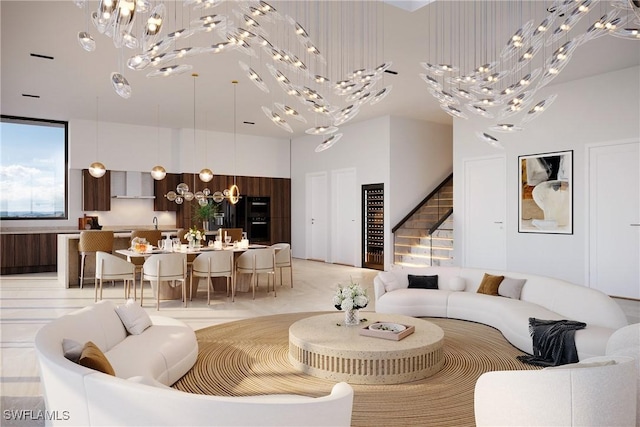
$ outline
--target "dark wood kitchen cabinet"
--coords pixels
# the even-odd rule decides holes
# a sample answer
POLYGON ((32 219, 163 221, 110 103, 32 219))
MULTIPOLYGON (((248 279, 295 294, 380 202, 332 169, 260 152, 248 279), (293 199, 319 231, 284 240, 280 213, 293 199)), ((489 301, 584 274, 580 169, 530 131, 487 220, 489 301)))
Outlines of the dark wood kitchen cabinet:
POLYGON ((111 175, 108 169, 102 178, 96 178, 92 176, 87 169, 82 169, 83 185, 83 211, 109 211, 111 208, 111 175))
POLYGON ((50 272, 57 271, 57 234, 53 233, 26 233, 24 234, 5 234, 1 235, 1 245, 2 249, 1 262, 1 274, 16 274, 27 273, 50 272))

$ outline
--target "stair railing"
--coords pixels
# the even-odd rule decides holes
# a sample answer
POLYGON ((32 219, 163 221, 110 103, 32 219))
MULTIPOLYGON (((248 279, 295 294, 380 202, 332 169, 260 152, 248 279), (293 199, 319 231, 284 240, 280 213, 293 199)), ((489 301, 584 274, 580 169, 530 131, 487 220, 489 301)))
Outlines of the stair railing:
MULTIPOLYGON (((452 173, 446 178, 430 193, 408 213, 397 225, 392 228, 392 233, 394 233, 403 225, 423 206, 427 203, 438 194, 440 190, 453 180, 453 173, 452 173)), ((444 215, 449 216, 452 214, 450 213, 446 213, 445 211, 444 215)), ((443 219, 439 225, 444 221, 443 219)))

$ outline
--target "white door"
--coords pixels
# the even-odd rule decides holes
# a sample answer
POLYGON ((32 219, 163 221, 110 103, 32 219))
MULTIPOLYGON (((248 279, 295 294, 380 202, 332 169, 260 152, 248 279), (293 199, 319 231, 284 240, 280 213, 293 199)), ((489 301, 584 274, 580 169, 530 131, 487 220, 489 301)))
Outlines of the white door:
POLYGON ((505 188, 506 174, 504 157, 494 157, 490 158, 472 159, 464 161, 464 193, 465 197, 464 206, 464 266, 469 267, 504 270, 506 266, 506 226, 505 222, 506 210, 506 193, 505 188))
POLYGON ((306 233, 307 239, 307 259, 322 261, 327 261, 328 206, 327 191, 327 175, 324 171, 320 173, 311 173, 306 175, 306 185, 307 189, 306 193, 307 219, 306 233))
POLYGON ((332 171, 332 262, 352 266, 357 266, 359 242, 358 223, 357 218, 360 195, 356 186, 356 173, 355 169, 332 171))
POLYGON ((609 295, 640 299, 640 174, 638 169, 640 164, 640 142, 636 142, 589 147, 588 161, 589 187, 589 285, 609 295))

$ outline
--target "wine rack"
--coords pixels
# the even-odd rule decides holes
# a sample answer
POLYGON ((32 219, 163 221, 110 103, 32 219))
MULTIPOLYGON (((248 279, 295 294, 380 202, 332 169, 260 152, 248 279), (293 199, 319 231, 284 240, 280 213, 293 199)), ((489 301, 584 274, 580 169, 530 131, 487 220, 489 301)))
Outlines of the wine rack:
POLYGON ((384 184, 369 184, 362 186, 363 232, 362 251, 362 267, 383 270, 384 270, 384 184))

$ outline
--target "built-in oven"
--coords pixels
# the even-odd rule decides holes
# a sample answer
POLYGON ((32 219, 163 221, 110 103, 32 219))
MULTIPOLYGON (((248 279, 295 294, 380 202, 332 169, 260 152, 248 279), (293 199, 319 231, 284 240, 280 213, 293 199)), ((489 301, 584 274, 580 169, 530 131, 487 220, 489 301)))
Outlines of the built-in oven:
POLYGON ((270 242, 270 197, 247 196, 238 203, 237 208, 237 224, 243 228, 247 233, 248 238, 252 242, 261 242, 266 243, 270 242))
POLYGON ((247 224, 248 226, 248 237, 250 241, 257 242, 266 242, 270 241, 270 223, 269 218, 265 217, 254 217, 249 219, 247 224))

